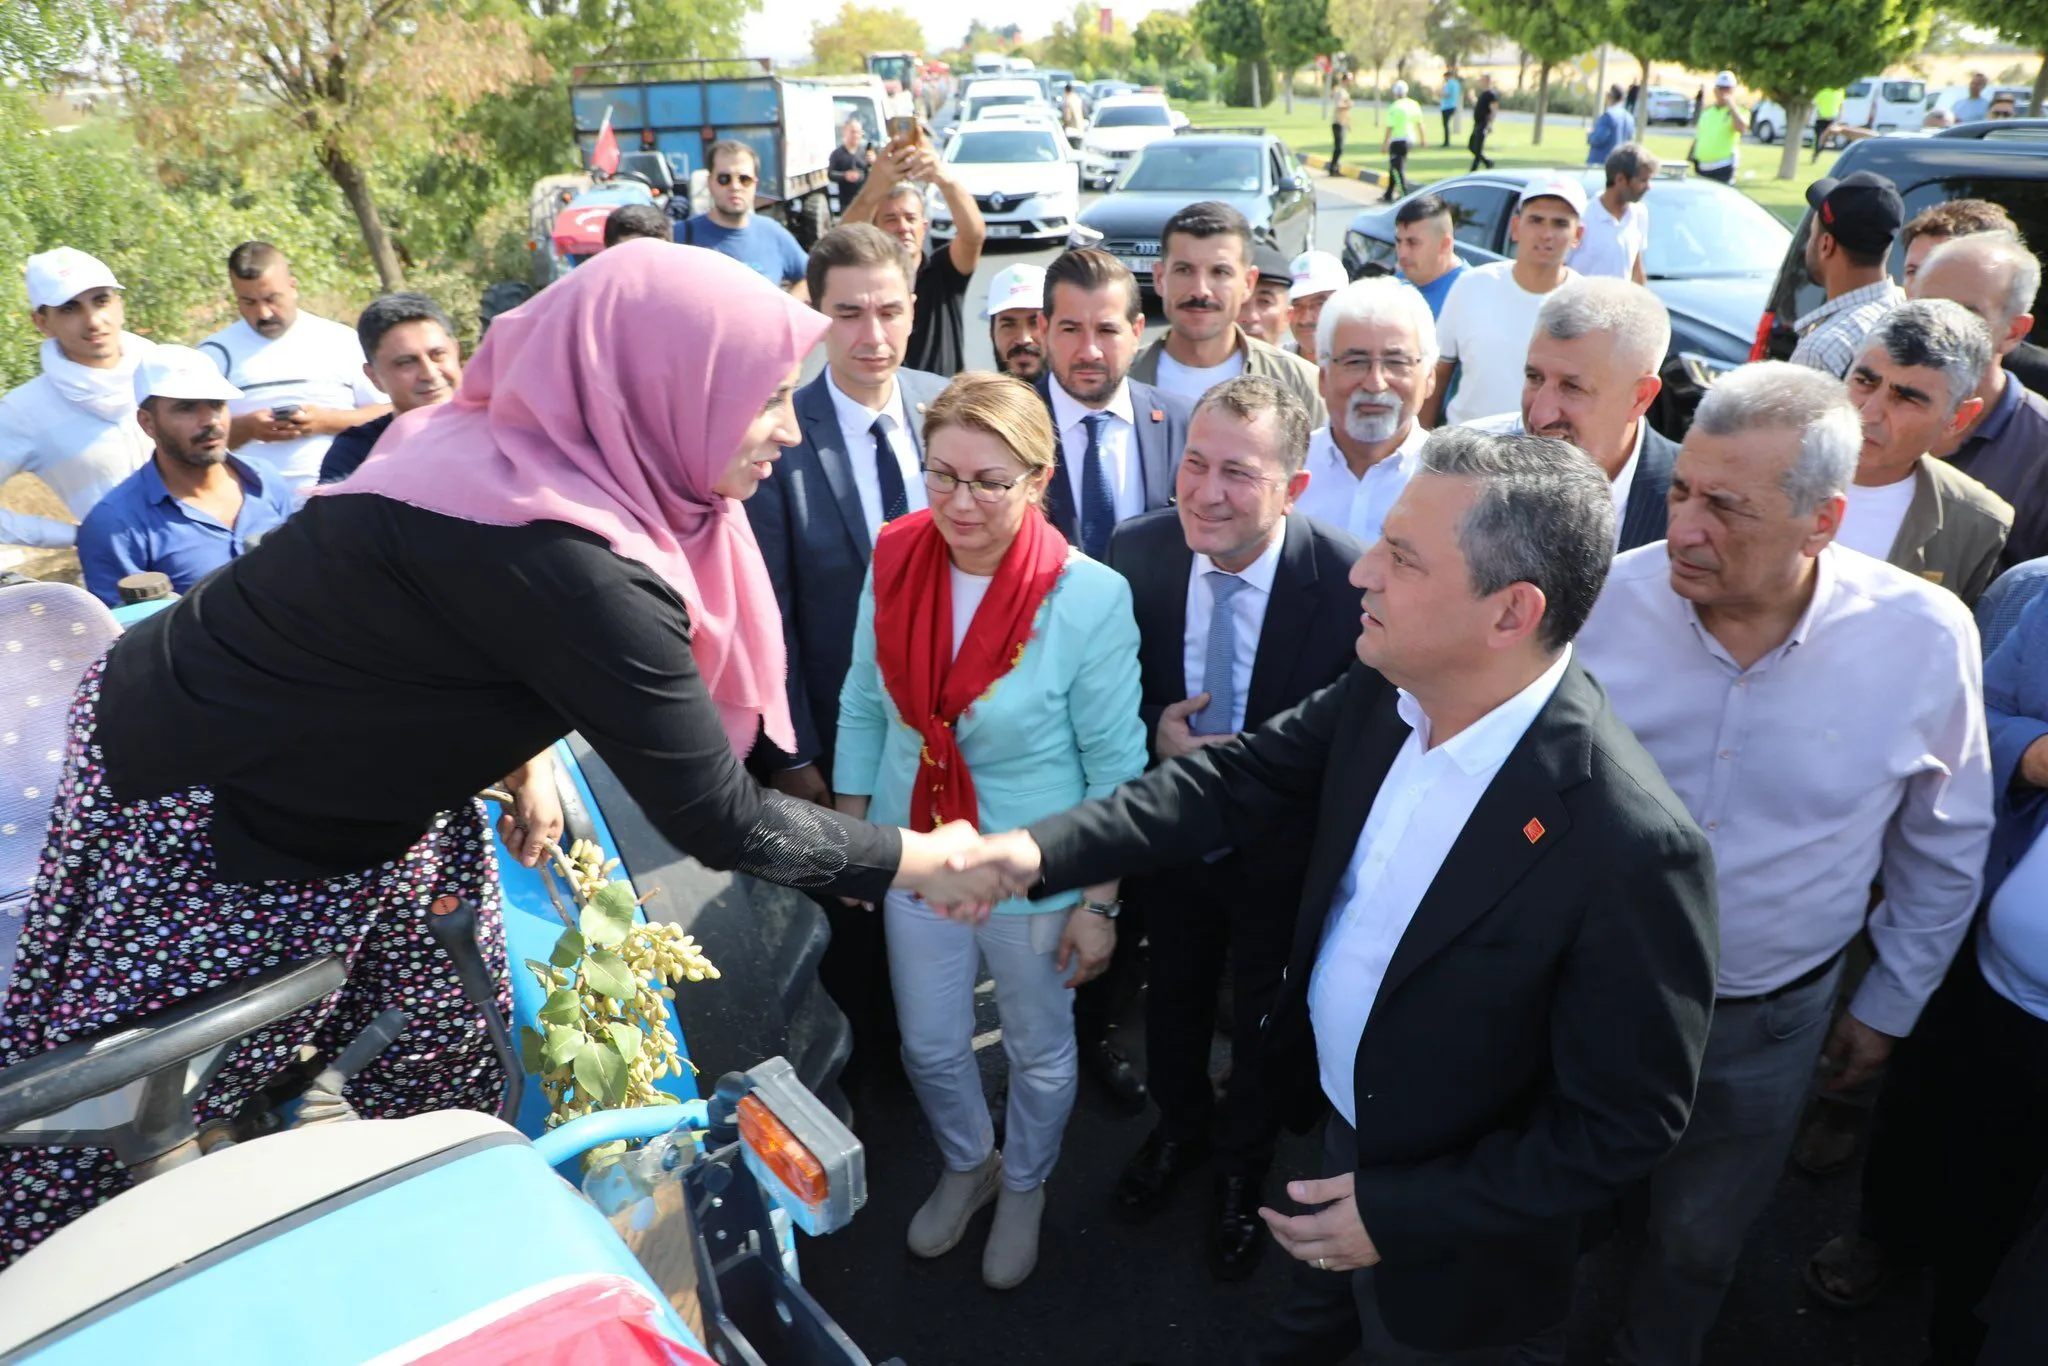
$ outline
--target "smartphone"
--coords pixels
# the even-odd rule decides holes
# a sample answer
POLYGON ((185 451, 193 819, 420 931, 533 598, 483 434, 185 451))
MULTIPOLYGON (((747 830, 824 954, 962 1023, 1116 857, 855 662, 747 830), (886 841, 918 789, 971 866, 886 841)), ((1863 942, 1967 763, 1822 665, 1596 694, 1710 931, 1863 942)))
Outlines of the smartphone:
POLYGON ((919 142, 922 136, 921 129, 916 119, 910 116, 891 116, 887 122, 891 141, 900 144, 913 144, 919 142))
POLYGON ((274 421, 282 422, 289 421, 301 411, 303 405, 296 403, 284 403, 273 405, 270 411, 274 421))

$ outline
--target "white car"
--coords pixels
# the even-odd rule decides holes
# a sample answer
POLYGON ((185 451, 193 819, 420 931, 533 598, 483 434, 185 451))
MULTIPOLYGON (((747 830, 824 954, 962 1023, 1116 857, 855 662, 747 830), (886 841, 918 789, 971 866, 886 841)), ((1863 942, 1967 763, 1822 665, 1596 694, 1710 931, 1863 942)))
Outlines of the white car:
POLYGON ((1665 87, 1652 87, 1645 95, 1645 120, 1646 124, 1668 123, 1687 124, 1691 122, 1693 101, 1691 97, 1678 90, 1665 87))
POLYGON ((1011 105, 1035 105, 1048 107, 1040 84, 1034 80, 1001 78, 976 81, 965 97, 965 103, 960 112, 961 127, 973 122, 988 109, 1011 105))
POLYGON ((1163 96, 1134 94, 1102 99, 1097 106, 1080 143, 1081 177, 1089 188, 1105 188, 1120 174, 1137 152, 1150 143, 1171 136, 1186 122, 1185 117, 1171 110, 1163 96))
MULTIPOLYGON (((1926 110, 1926 84, 1916 79, 1864 78, 1847 87, 1834 125, 1845 128, 1866 128, 1883 133, 1918 131, 1923 126, 1926 110)), ((1768 99, 1755 106, 1751 121, 1753 134, 1760 142, 1775 143, 1782 138, 1788 125, 1784 109, 1768 99)), ((1814 119, 1810 113, 1801 141, 1810 144, 1814 119)))
MULTIPOLYGON (((1079 213, 1079 178, 1077 165, 1057 127, 1032 120, 1011 118, 963 124, 946 148, 943 158, 952 174, 975 199, 991 239, 1065 242, 1079 213)), ((934 188, 927 208, 934 240, 951 240, 955 225, 941 195, 934 188)))

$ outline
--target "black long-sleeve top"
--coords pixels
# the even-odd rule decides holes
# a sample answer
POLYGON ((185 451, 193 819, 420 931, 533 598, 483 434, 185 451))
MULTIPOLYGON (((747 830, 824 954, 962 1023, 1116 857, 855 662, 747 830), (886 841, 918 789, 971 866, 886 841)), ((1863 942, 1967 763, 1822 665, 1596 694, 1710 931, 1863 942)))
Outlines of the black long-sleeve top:
POLYGON ((206 783, 215 793, 214 835, 220 875, 228 881, 299 880, 356 872, 403 854, 442 812, 497 781, 571 729, 581 733, 675 846, 715 869, 739 869, 775 882, 879 900, 901 856, 899 833, 761 790, 741 769, 693 657, 685 604, 647 567, 617 555, 598 535, 554 521, 495 528, 427 512, 374 494, 321 496, 175 605, 131 629, 111 650, 97 710, 98 738, 116 797, 134 801, 206 783))

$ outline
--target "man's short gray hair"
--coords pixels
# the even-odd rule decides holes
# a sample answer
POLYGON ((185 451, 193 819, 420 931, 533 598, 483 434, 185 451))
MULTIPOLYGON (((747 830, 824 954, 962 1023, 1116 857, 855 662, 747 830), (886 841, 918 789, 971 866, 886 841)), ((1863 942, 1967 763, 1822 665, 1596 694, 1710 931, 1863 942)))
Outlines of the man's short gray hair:
POLYGON ((1800 433, 1799 455, 1781 477, 1780 486, 1789 498, 1795 515, 1806 516, 1828 499, 1844 495, 1854 475, 1863 439, 1861 420, 1842 383, 1826 372, 1778 360, 1745 365, 1720 377, 1703 398, 1694 416, 1693 429, 1713 437, 1729 437, 1756 430, 1788 430, 1800 433))
POLYGON ((1538 636, 1542 645, 1554 654, 1580 631, 1601 591, 1611 563, 1615 539, 1615 518, 1610 481, 1592 458, 1568 442, 1538 436, 1489 434, 1465 427, 1445 427, 1431 433, 1420 454, 1422 473, 1472 479, 1480 491, 1457 533, 1475 596, 1485 597, 1518 582, 1529 582, 1543 593, 1546 605, 1538 636))
POLYGON ((1941 371, 1949 389, 1948 413, 1952 413, 1979 388, 1994 357, 1990 334, 1983 320, 1958 303, 1944 299, 1917 299, 1900 304, 1882 318, 1866 336, 1860 354, 1881 348, 1895 365, 1935 369, 1941 371))
POLYGON ((1196 403, 1189 422, 1206 410, 1219 408, 1250 424, 1269 412, 1273 417, 1278 441, 1273 454, 1289 479, 1304 468, 1311 431, 1310 413, 1301 399, 1288 388, 1264 376, 1240 375, 1209 388, 1196 403))
POLYGON ((1651 291, 1628 280, 1612 277, 1589 277, 1574 280, 1551 293, 1538 310, 1536 330, 1554 339, 1568 342, 1591 335, 1607 341, 1608 350, 1637 376, 1657 375, 1670 344, 1671 328, 1667 308, 1651 291))
POLYGON ((2001 304, 2003 316, 2000 321, 2009 326, 2013 318, 2033 313, 2041 281, 2041 263, 2014 232, 1995 230, 1950 239, 1935 248, 1922 264, 1920 273, 1923 280, 1928 269, 1939 261, 1967 259, 1982 265, 2006 270, 2005 296, 2001 304))
POLYGON ((1317 355, 1325 368, 1332 362, 1336 328, 1350 323, 1385 323, 1412 327, 1425 374, 1432 370, 1440 355, 1434 318, 1427 301, 1415 287, 1390 275, 1362 277, 1333 292, 1325 301, 1316 328, 1317 355))

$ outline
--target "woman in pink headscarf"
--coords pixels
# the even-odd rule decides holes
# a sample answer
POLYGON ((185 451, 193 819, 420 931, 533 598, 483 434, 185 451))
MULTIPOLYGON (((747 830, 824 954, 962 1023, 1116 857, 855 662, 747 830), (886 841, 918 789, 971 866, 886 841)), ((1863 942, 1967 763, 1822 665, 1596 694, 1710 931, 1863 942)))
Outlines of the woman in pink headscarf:
MULTIPOLYGON (((173 606, 130 630, 86 676, 72 704, 68 760, 0 1028, 0 1068, 284 961, 335 953, 350 962, 349 982, 328 1001, 246 1038, 204 1092, 201 1119, 234 1114, 309 1047, 328 1057, 394 1004, 411 1016, 405 1039, 354 1079, 348 1095, 362 1114, 389 1117, 454 1106, 494 1109, 502 1080, 478 1019, 422 925, 433 899, 462 894, 487 910, 486 954, 505 988, 492 856, 477 791, 512 774, 525 791, 506 832, 532 862, 548 803, 529 758, 578 730, 673 844, 713 867, 875 902, 893 885, 930 890, 970 831, 897 832, 761 790, 740 766, 759 734, 791 750, 781 619, 741 503, 798 436, 789 401, 801 360, 828 324, 736 262, 704 250, 638 240, 607 251, 493 326, 453 402, 399 417, 367 463, 173 606)), ((0 1148, 0 1266, 128 1183, 111 1152, 0 1148)))

